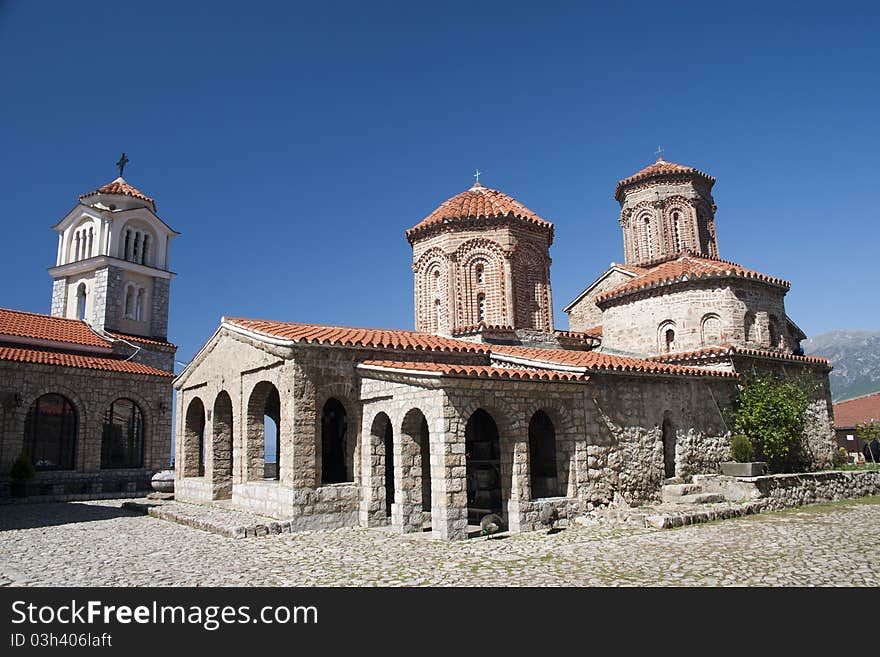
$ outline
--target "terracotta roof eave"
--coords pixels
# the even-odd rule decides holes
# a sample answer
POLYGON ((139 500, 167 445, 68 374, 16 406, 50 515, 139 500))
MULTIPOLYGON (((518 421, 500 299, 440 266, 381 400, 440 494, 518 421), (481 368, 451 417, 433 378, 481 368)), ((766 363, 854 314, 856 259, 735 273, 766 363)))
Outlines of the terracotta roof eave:
POLYGON ((427 233, 439 232, 457 225, 474 224, 481 220, 486 221, 506 221, 515 220, 545 229, 549 232, 549 243, 552 244, 554 239, 554 225, 544 220, 537 220, 524 216, 512 214, 506 215, 485 215, 455 218, 448 218, 423 225, 419 224, 405 231, 406 238, 412 244, 418 238, 427 233))
POLYGON ((666 279, 624 289, 616 292, 612 290, 596 297, 596 303, 599 304, 618 299, 642 292, 665 287, 669 287, 685 283, 726 279, 757 280, 763 283, 786 290, 791 289, 791 283, 782 279, 752 275, 745 275, 734 272, 727 271, 716 274, 688 274, 671 279, 666 279))

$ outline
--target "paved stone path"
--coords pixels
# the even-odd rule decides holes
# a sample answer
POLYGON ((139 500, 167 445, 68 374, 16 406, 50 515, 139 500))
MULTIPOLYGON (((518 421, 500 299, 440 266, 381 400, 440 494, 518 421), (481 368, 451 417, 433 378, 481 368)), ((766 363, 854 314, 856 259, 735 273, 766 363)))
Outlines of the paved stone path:
POLYGON ((122 500, 0 506, 0 585, 217 586, 231 585, 304 586, 406 585, 463 586, 669 586, 760 585, 879 586, 880 578, 876 555, 880 539, 880 498, 876 497, 669 530, 573 526, 552 535, 540 531, 491 540, 479 539, 450 543, 432 540, 428 534, 399 536, 386 529, 345 529, 240 539, 231 539, 121 509, 122 500))

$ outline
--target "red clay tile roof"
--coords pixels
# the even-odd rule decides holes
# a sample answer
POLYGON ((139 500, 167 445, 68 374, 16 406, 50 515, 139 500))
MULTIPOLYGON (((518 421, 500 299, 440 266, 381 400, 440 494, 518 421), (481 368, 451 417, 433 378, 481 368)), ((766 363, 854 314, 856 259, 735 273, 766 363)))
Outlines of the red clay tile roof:
POLYGON ((252 319, 223 317, 224 322, 267 336, 300 343, 370 348, 421 351, 488 353, 488 347, 480 344, 413 331, 346 327, 252 319))
POLYGON ((481 365, 462 365, 442 363, 373 360, 366 360, 361 365, 428 373, 438 373, 443 375, 468 377, 533 381, 588 381, 588 376, 584 374, 540 369, 518 369, 481 365))
POLYGON ((109 347, 113 344, 93 332, 83 321, 56 317, 40 314, 0 308, 0 336, 5 335, 69 343, 77 345, 104 347, 109 347))
POLYGON ((133 197, 148 202, 154 212, 156 211, 155 201, 127 183, 121 176, 114 180, 106 184, 94 191, 79 196, 80 200, 99 194, 115 194, 133 197))
POLYGON ((791 285, 788 281, 751 270, 746 269, 735 263, 686 252, 659 261, 646 268, 645 272, 606 292, 597 296, 595 301, 600 302, 624 296, 641 290, 692 280, 730 277, 752 279, 787 288, 791 285))
POLYGON ((619 201, 621 192, 626 186, 649 178, 669 175, 692 174, 701 177, 711 185, 715 183, 715 178, 695 168, 674 163, 668 162, 660 158, 654 163, 644 168, 638 172, 630 176, 619 181, 615 190, 615 199, 619 201))
POLYGON ((600 372, 613 372, 699 376, 736 376, 732 373, 715 371, 653 362, 634 358, 612 355, 594 351, 530 348, 523 347, 491 345, 491 355, 502 360, 506 356, 544 363, 550 366, 558 365, 583 368, 600 372))
POLYGON ((56 351, 0 346, 0 361, 8 361, 41 364, 65 367, 97 370, 167 377, 172 378, 174 374, 135 362, 99 357, 74 354, 60 353, 56 351))
POLYGON ((813 356, 804 356, 793 354, 788 354, 772 350, 762 350, 726 344, 683 352, 679 352, 648 357, 647 360, 658 362, 676 362, 695 361, 722 358, 734 355, 742 355, 773 359, 786 360, 823 365, 831 367, 829 359, 813 356))
POLYGON ((549 229, 552 242, 553 224, 541 218, 528 208, 511 197, 499 191, 476 184, 471 188, 448 199, 414 227, 405 232, 411 243, 415 235, 428 228, 445 223, 460 221, 472 221, 485 218, 494 218, 515 217, 549 229))
POLYGON ((880 420, 880 392, 870 394, 858 397, 833 404, 834 421, 835 427, 853 427, 868 420, 880 420))
POLYGON ((482 332, 500 332, 511 333, 515 332, 514 327, 509 325, 491 325, 480 322, 480 323, 452 329, 452 336, 482 332))
POLYGON ((174 348, 176 349, 177 345, 169 342, 145 337, 127 334, 111 331, 107 331, 107 333, 115 338, 117 338, 128 341, 174 348))

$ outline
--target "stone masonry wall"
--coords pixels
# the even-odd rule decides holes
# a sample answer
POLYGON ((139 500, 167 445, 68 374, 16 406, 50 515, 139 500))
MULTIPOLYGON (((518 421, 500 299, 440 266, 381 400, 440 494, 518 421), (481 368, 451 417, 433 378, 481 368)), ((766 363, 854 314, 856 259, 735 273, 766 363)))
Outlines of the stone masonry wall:
MULTIPOLYGON (((22 450, 26 415, 33 402, 43 394, 54 393, 65 395, 76 409, 78 425, 74 466, 75 473, 106 473, 107 481, 119 479, 120 470, 101 471, 101 445, 104 417, 112 401, 125 397, 136 402, 142 411, 145 425, 144 450, 144 470, 131 471, 131 476, 141 482, 151 473, 168 467, 170 454, 172 390, 170 378, 5 361, 0 361, 0 399, 5 400, 0 409, 0 477, 5 477, 14 460, 22 450), (21 402, 20 407, 9 401, 19 394, 21 402)), ((45 472, 38 475, 41 480, 70 479, 70 473, 45 472)))
MULTIPOLYGON (((783 299, 784 290, 772 286, 726 281, 696 281, 686 286, 681 285, 646 291, 617 300, 602 303, 603 350, 645 356, 656 355, 665 351, 661 344, 660 325, 670 321, 675 334, 674 351, 688 351, 719 343, 716 339, 704 344, 701 322, 709 315, 717 315, 721 322, 721 342, 741 344, 756 348, 769 349, 768 317, 772 315, 784 322, 786 317, 783 299), (755 314, 762 339, 761 343, 745 341, 745 316, 749 311, 755 314)), ((790 354, 792 345, 786 344, 790 354)))
POLYGON ((614 288, 633 278, 616 270, 609 270, 589 293, 572 305, 569 309, 569 331, 586 331, 603 323, 602 310, 595 304, 595 298, 601 294, 614 288))

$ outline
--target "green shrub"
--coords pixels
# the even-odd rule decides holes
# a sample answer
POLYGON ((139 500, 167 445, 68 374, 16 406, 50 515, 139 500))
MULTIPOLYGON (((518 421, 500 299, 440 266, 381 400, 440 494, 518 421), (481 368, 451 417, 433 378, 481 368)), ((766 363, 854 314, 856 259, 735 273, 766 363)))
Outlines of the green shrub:
POLYGON ((25 452, 21 452, 14 462, 10 470, 10 477, 16 481, 23 481, 31 479, 35 476, 35 469, 31 459, 25 452))
POLYGON ((731 442, 731 458, 735 461, 741 463, 749 462, 753 461, 754 449, 752 444, 748 437, 742 434, 737 434, 732 437, 731 442))
POLYGON ((838 447, 834 455, 833 459, 833 463, 834 467, 839 467, 845 465, 850 464, 851 460, 849 454, 844 447, 838 447))
POLYGON ((730 409, 733 420, 733 432, 747 435, 752 443, 757 460, 767 462, 770 472, 777 473, 802 470, 806 464, 804 439, 805 415, 817 387, 815 380, 805 371, 798 376, 782 377, 770 374, 753 373, 744 377, 730 409))

